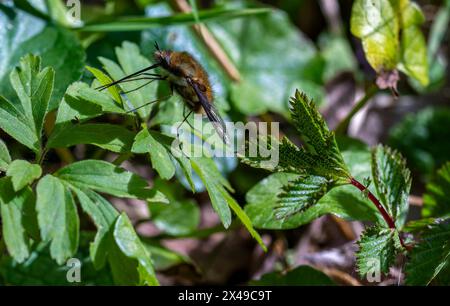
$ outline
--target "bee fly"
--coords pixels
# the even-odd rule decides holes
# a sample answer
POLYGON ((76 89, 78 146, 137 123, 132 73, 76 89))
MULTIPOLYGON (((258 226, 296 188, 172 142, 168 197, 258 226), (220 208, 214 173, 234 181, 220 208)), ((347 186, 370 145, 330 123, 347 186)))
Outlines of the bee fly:
POLYGON ((179 128, 193 112, 202 114, 206 114, 207 118, 213 125, 217 133, 225 144, 229 144, 225 123, 212 103, 213 103, 213 95, 207 73, 199 63, 187 52, 179 52, 168 50, 161 50, 156 42, 154 56, 155 64, 115 81, 97 88, 103 90, 111 86, 126 82, 137 80, 148 80, 148 82, 132 90, 125 92, 126 93, 136 90, 156 80, 168 81, 171 89, 171 94, 163 99, 152 101, 138 107, 130 111, 134 111, 145 106, 168 98, 172 96, 174 90, 181 96, 184 103, 190 110, 183 120, 179 128), (147 72, 158 67, 162 68, 164 74, 149 73, 147 72))

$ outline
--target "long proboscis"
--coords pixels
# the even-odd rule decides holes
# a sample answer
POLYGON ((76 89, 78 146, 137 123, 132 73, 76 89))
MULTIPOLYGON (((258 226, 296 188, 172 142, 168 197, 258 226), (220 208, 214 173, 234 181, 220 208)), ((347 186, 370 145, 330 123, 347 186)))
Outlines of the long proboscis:
POLYGON ((131 74, 124 77, 118 80, 112 82, 108 84, 103 85, 96 88, 95 89, 101 91, 115 85, 120 83, 126 80, 139 75, 145 72, 156 68, 160 66, 161 65, 159 62, 148 67, 131 74))

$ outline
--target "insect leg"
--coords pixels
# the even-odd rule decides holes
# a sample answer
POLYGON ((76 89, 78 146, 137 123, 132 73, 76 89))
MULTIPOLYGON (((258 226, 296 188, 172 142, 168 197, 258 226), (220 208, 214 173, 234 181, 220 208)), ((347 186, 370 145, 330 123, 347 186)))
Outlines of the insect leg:
POLYGON ((149 70, 151 70, 160 66, 161 64, 162 63, 157 63, 131 74, 120 79, 112 82, 108 84, 95 88, 96 90, 100 90, 101 91, 109 87, 120 83, 124 81, 125 80, 141 75, 145 72, 149 70))
POLYGON ((183 113, 184 117, 182 121, 177 127, 176 132, 176 136, 178 140, 179 144, 179 148, 182 153, 188 158, 189 158, 184 152, 182 148, 183 142, 181 141, 180 140, 179 130, 184 123, 185 122, 187 122, 192 127, 189 122, 187 120, 187 118, 193 113, 193 109, 192 111, 191 109, 187 115, 185 115, 185 110, 186 108, 184 103, 183 106, 183 113))
POLYGON ((126 91, 122 92, 125 93, 125 94, 133 92, 140 89, 153 82, 153 81, 160 80, 166 80, 167 77, 164 77, 160 78, 140 78, 140 80, 151 80, 139 86, 138 87, 131 90, 126 91))
POLYGON ((134 112, 139 109, 148 105, 159 102, 164 101, 172 97, 174 92, 173 90, 173 86, 171 84, 170 89, 171 90, 170 94, 159 99, 154 100, 146 103, 133 109, 127 111, 126 113, 134 112))

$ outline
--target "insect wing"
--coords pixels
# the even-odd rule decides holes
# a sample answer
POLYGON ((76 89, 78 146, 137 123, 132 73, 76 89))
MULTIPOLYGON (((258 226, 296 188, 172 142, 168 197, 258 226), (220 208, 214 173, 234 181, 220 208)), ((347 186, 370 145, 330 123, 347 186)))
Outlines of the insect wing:
POLYGON ((193 88, 206 114, 209 120, 213 125, 216 131, 222 140, 226 144, 230 144, 225 124, 223 120, 219 114, 217 110, 212 103, 210 103, 203 93, 199 89, 197 84, 191 80, 188 81, 193 88))

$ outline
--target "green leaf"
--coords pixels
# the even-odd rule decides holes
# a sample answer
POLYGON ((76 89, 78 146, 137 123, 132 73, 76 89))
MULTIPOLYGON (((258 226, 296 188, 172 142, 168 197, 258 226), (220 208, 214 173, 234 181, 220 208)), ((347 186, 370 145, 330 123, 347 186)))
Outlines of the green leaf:
POLYGON ((434 218, 425 218, 421 219, 408 221, 405 225, 401 230, 404 232, 413 233, 417 233, 427 228, 431 225, 439 223, 440 219, 434 218))
POLYGON ((438 12, 434 16, 428 38, 427 55, 427 59, 429 67, 429 84, 425 87, 419 82, 411 78, 411 84, 418 92, 423 93, 436 91, 444 85, 445 81, 446 70, 448 65, 448 59, 442 47, 447 31, 450 19, 450 6, 447 5, 440 8, 438 12))
POLYGON ((446 162, 437 172, 434 179, 426 185, 426 192, 423 196, 423 202, 422 217, 447 217, 450 213, 450 162, 446 162))
POLYGON ((43 241, 50 241, 50 251, 51 257, 55 259, 61 265, 76 252, 78 246, 79 232, 79 220, 74 200, 70 190, 66 188, 62 181, 58 178, 51 175, 47 175, 38 182, 36 190, 37 196, 36 209, 38 213, 38 219, 41 236, 43 241))
POLYGON ((323 177, 310 175, 312 176, 302 176, 293 181, 289 182, 289 184, 283 186, 283 190, 281 194, 278 195, 278 204, 275 208, 275 217, 278 219, 286 218, 295 214, 303 212, 315 204, 324 196, 327 191, 332 188, 332 183, 323 177))
POLYGON ((100 92, 88 87, 88 84, 77 82, 71 85, 67 90, 66 94, 60 104, 56 118, 55 125, 49 138, 48 143, 52 144, 55 140, 59 142, 61 138, 60 134, 68 134, 75 126, 74 122, 83 122, 102 115, 105 113, 114 113, 125 114, 125 111, 111 98, 106 93, 100 92))
POLYGON ((98 194, 89 189, 81 189, 70 186, 76 195, 82 208, 91 218, 97 228, 97 233, 94 240, 90 246, 90 254, 93 265, 98 269, 102 268, 106 261, 110 244, 110 232, 111 232, 115 221, 119 215, 119 214, 112 204, 98 194))
POLYGON ((17 109, 14 104, 4 98, 5 97, 0 96, 0 128, 4 130, 8 134, 21 143, 27 147, 37 152, 39 150, 39 146, 38 139, 36 139, 36 135, 32 125, 29 124, 27 119, 24 114, 17 109))
POLYGON ((0 6, 0 24, 8 25, 8 31, 2 31, 0 34, 0 43, 3 51, 0 66, 0 92, 10 100, 16 99, 12 88, 9 84, 8 74, 14 67, 18 65, 20 58, 27 54, 39 54, 42 58, 42 67, 52 67, 58 80, 55 84, 48 109, 52 110, 56 108, 61 100, 67 87, 73 82, 77 80, 81 77, 83 70, 85 58, 85 52, 80 43, 75 33, 63 28, 49 24, 22 11, 13 7, 0 6))
POLYGON ((11 84, 14 89, 19 100, 19 103, 13 103, 0 96, 0 127, 17 140, 37 153, 42 147, 40 143, 44 118, 47 112, 49 100, 52 93, 53 87, 54 72, 52 68, 45 68, 41 71, 41 62, 40 58, 29 54, 20 59, 20 67, 13 70, 10 75, 11 84))
POLYGON ((213 160, 205 157, 198 158, 196 157, 190 159, 192 167, 198 176, 199 176, 207 190, 210 197, 213 208, 218 214, 224 227, 228 228, 231 223, 231 213, 230 208, 234 211, 237 216, 250 233, 265 251, 266 248, 260 236, 254 229, 251 221, 245 212, 227 191, 233 191, 227 180, 223 178, 213 160))
POLYGON ((409 206, 408 198, 411 185, 411 175, 409 170, 406 166, 406 160, 402 157, 400 153, 386 146, 378 145, 372 152, 372 176, 377 193, 378 198, 389 213, 393 218, 397 227, 400 228, 404 225, 407 215, 409 206))
POLYGON ((279 220, 275 215, 275 209, 278 205, 278 196, 282 191, 283 186, 287 185, 291 181, 297 179, 298 175, 286 173, 274 173, 256 185, 247 193, 246 197, 247 203, 245 207, 245 211, 256 228, 267 229, 289 229, 296 228, 326 214, 331 213, 345 219, 356 220, 364 220, 377 221, 377 212, 373 205, 364 198, 358 190, 351 186, 340 186, 334 188, 326 194, 314 205, 301 214, 295 214, 279 220))
POLYGON ((76 124, 69 128, 62 130, 55 136, 51 138, 47 145, 48 148, 69 147, 78 144, 90 144, 95 145, 104 149, 119 153, 130 152, 135 134, 127 129, 121 126, 103 123, 97 123, 95 124, 76 124))
MULTIPOLYGON (((252 188, 246 195, 247 204, 245 210, 252 221, 255 227, 267 229, 286 229, 295 228, 308 223, 321 216, 330 213, 349 220, 363 220, 375 222, 382 222, 382 220, 373 204, 364 197, 357 189, 352 186, 347 185, 334 187, 327 193, 314 205, 301 214, 292 215, 283 219, 277 219, 275 215, 275 209, 278 205, 278 195, 283 192, 283 186, 289 185, 289 182, 294 181, 302 176, 294 173, 274 173, 261 181, 252 188)), ((370 152, 366 145, 350 139, 339 139, 339 146, 343 148, 342 155, 344 160, 353 176, 359 180, 370 176, 370 152)))
POLYGON ((7 256, 3 256, 0 260, 0 276, 6 285, 48 285, 72 286, 107 285, 113 285, 111 272, 107 269, 98 270, 93 266, 88 253, 88 244, 81 234, 80 247, 74 257, 80 261, 81 267, 81 283, 76 282, 72 283, 68 282, 67 276, 69 272, 73 267, 72 265, 58 265, 51 257, 46 243, 40 243, 35 247, 26 261, 21 264, 7 256))
POLYGON ((387 273, 394 262, 398 253, 402 248, 396 231, 389 229, 385 229, 375 226, 367 228, 363 233, 359 241, 358 240, 359 249, 356 254, 356 258, 358 271, 361 277, 365 276, 369 273, 380 272, 387 273))
MULTIPOLYGON (((350 174, 337 145, 334 133, 330 132, 325 122, 316 108, 313 102, 304 95, 297 91, 291 102, 292 120, 299 133, 304 145, 299 149, 285 137, 279 145, 275 139, 258 139, 260 145, 274 149, 278 156, 277 163, 271 170, 296 173, 302 175, 288 185, 283 186, 283 191, 279 196, 279 200, 275 207, 271 202, 263 204, 265 210, 272 206, 274 212, 266 211, 264 225, 262 226, 289 227, 284 222, 280 223, 267 220, 274 215, 275 219, 288 218, 305 211, 314 205, 330 190, 338 185, 347 184, 350 174)), ((249 152, 248 157, 244 157, 244 161, 255 167, 263 167, 263 159, 258 155, 252 158, 252 152, 249 152)), ((248 209, 256 208, 251 212, 254 217, 259 209, 254 206, 248 206, 248 209)), ((247 147, 251 151, 252 145, 247 147)), ((294 221, 297 225, 299 221, 294 221)))
POLYGON ((151 199, 155 195, 154 191, 150 190, 146 181, 132 172, 127 171, 110 163, 99 160, 85 160, 70 164, 65 167, 58 170, 54 175, 65 182, 78 188, 86 188, 120 197, 147 199, 151 199))
POLYGON ((11 163, 11 159, 8 148, 7 147, 5 143, 0 138, 0 171, 7 171, 7 169, 10 163, 11 163))
POLYGON ((229 193, 225 193, 224 196, 228 203, 228 204, 238 218, 246 228, 250 234, 258 243, 264 251, 265 252, 267 252, 267 248, 262 240, 262 239, 259 234, 253 227, 252 221, 250 219, 240 205, 233 199, 229 193))
POLYGON ((351 18, 351 30, 352 34, 361 39, 366 57, 371 66, 378 72, 385 70, 391 70, 395 68, 398 60, 399 44, 399 25, 396 13, 389 0, 376 0, 372 1, 362 0, 356 0, 353 4, 351 18))
POLYGON ((143 247, 131 224, 126 215, 120 215, 114 207, 108 201, 98 194, 87 188, 80 188, 70 185, 70 187, 76 195, 84 211, 91 217, 97 228, 97 232, 94 240, 90 245, 90 256, 93 264, 96 269, 101 269, 108 261, 115 283, 119 285, 157 284, 157 280, 154 276, 152 265, 148 258, 149 254, 143 251, 143 247))
POLYGON ((292 119, 296 128, 304 142, 304 149, 310 156, 319 161, 313 166, 315 174, 326 177, 330 177, 336 180, 342 179, 347 180, 350 175, 343 160, 335 139, 334 133, 330 132, 323 118, 316 108, 315 104, 305 95, 296 90, 295 97, 291 98, 291 107, 292 119))
POLYGON ((41 58, 30 54, 29 54, 20 59, 20 67, 16 68, 11 72, 10 77, 11 84, 16 92, 20 102, 20 106, 19 109, 33 126, 36 134, 36 139, 40 139, 41 137, 44 119, 48 109, 48 104, 53 90, 54 76, 54 69, 47 67, 41 70, 41 58))
MULTIPOLYGON (((258 139, 258 145, 273 151, 274 147, 277 154, 278 152, 278 164, 273 167, 268 167, 271 171, 295 172, 293 173, 321 176, 340 184, 348 183, 348 178, 351 176, 344 162, 341 154, 337 145, 334 133, 329 130, 326 124, 312 100, 308 99, 305 94, 296 91, 295 96, 290 99, 291 107, 292 119, 297 130, 304 144, 300 149, 296 146, 285 137, 280 144, 274 138, 264 139, 258 139)), ((267 168, 262 163, 261 156, 253 157, 250 151, 243 161, 255 167, 267 168)), ((248 149, 252 148, 249 144, 248 149)))
MULTIPOLYGON (((118 18, 118 20, 112 22, 92 23, 82 27, 78 30, 91 32, 114 31, 138 31, 150 28, 163 26, 166 25, 181 25, 192 24, 196 21, 194 13, 180 13, 172 16, 156 17, 126 17, 118 18)), ((267 9, 257 9, 235 10, 213 9, 208 10, 202 10, 198 12, 198 17, 204 22, 214 20, 238 18, 256 14, 263 14, 270 11, 267 9)))
POLYGON ((27 161, 23 160, 14 160, 9 166, 6 175, 10 177, 15 191, 18 191, 26 186, 30 184, 36 179, 37 179, 41 176, 42 172, 40 165, 36 164, 32 164, 27 161))
MULTIPOLYGON (((231 84, 230 97, 234 107, 242 113, 248 115, 258 115, 270 111, 287 115, 289 94, 295 87, 310 93, 319 105, 325 96, 322 85, 322 75, 324 68, 323 60, 312 42, 292 24, 287 14, 280 9, 271 9, 271 13, 259 16, 252 16, 247 18, 208 24, 208 26, 240 73, 241 78, 239 82, 231 84)), ((245 6, 254 6, 254 1, 227 1, 226 6, 232 8, 246 9, 245 6)))
POLYGON ((420 82, 422 86, 427 86, 429 82, 428 60, 427 55, 427 48, 424 36, 421 31, 420 26, 426 20, 418 5, 408 0, 402 0, 398 6, 397 13, 400 17, 402 26, 401 39, 401 58, 400 69, 403 70, 406 74, 420 82))
MULTIPOLYGON (((145 57, 141 53, 138 46, 133 43, 125 41, 123 42, 121 47, 116 47, 115 50, 116 56, 119 64, 116 63, 106 58, 100 57, 99 60, 113 80, 117 80, 150 66, 152 63, 145 57)), ((148 80, 142 80, 141 76, 139 80, 135 80, 131 82, 124 82, 118 85, 126 95, 127 108, 132 109, 137 108, 157 99, 157 90, 158 82, 152 82, 148 80)), ((149 115, 154 104, 149 104, 149 105, 139 108, 137 112, 141 118, 145 120, 149 115)))
POLYGON ((153 166, 159 174, 163 179, 168 179, 172 178, 175 173, 175 167, 172 160, 170 156, 169 149, 159 142, 157 140, 147 128, 143 128, 136 136, 132 148, 132 152, 137 153, 149 153, 151 160, 153 166))
POLYGON ((406 267, 406 283, 409 285, 428 285, 434 280, 445 285, 449 285, 448 278, 450 259, 450 226, 448 222, 434 225, 423 233, 421 242, 414 247, 410 254, 411 258, 406 267))
POLYGON ((299 266, 295 268, 284 273, 273 272, 265 274, 258 280, 250 282, 250 285, 257 286, 331 286, 335 284, 326 274, 309 266, 303 265, 305 266, 299 266))
POLYGON ((116 221, 114 228, 114 238, 117 245, 124 255, 130 258, 137 260, 139 264, 138 269, 141 283, 147 285, 158 285, 159 283, 156 278, 152 262, 149 253, 143 245, 136 234, 132 225, 126 214, 122 213, 116 221))
POLYGON ((434 108, 427 108, 420 111, 416 114, 409 114, 397 125, 390 131, 390 135, 388 143, 391 147, 395 148, 401 152, 408 162, 408 166, 426 175, 432 174, 449 159, 448 152, 450 152, 450 142, 441 140, 446 139, 450 139, 450 109, 443 107, 436 107, 434 108))
POLYGON ((402 30, 401 51, 402 49, 402 62, 400 67, 406 74, 420 82, 422 86, 427 86, 429 83, 429 72, 427 54, 427 48, 425 39, 421 30, 418 26, 414 25, 402 30))
MULTIPOLYGON (((428 70, 427 50, 425 40, 420 28, 425 19, 419 7, 408 0, 400 1, 378 0, 374 1, 358 0, 353 3, 351 22, 351 32, 357 37, 361 39, 366 57, 368 61, 378 74, 382 74, 398 68, 411 77, 419 81, 424 87, 429 83, 428 70)), ((397 84, 388 84, 393 88, 397 84)))
MULTIPOLYGON (((114 81, 109 77, 100 70, 93 67, 86 66, 86 69, 90 71, 100 83, 102 86, 110 83, 114 81)), ((122 104, 122 101, 119 90, 118 90, 117 86, 111 86, 107 88, 108 91, 116 102, 122 104)))
MULTIPOLYGON (((76 111, 80 113, 78 117, 81 121, 94 118, 105 113, 113 113, 126 114, 120 102, 118 102, 111 98, 107 93, 99 91, 89 87, 86 83, 79 82, 75 82, 68 87, 65 97, 70 96, 72 99, 66 102, 72 111, 76 111), (98 108, 102 109, 100 113, 91 112, 90 109, 98 109, 98 108)), ((61 120, 56 122, 61 123, 61 120)))
POLYGON ((190 234, 188 233, 195 231, 200 222, 200 211, 195 202, 186 200, 184 201, 170 201, 170 204, 165 204, 153 203, 149 205, 150 217, 153 223, 161 230, 173 236, 190 234))
POLYGON ((204 184, 207 190, 210 197, 212 206, 219 216, 221 221, 225 228, 228 228, 231 223, 231 213, 230 208, 224 196, 227 192, 226 188, 230 190, 231 187, 226 179, 222 177, 212 159, 204 158, 199 158, 190 158, 192 168, 200 178, 204 184))
POLYGON ((25 188, 17 192, 14 191, 10 178, 2 178, 0 181, 0 209, 2 220, 2 230, 4 242, 9 253, 16 261, 20 263, 26 260, 30 254, 30 241, 29 228, 35 221, 31 212, 33 208, 35 199, 31 189, 25 188))

